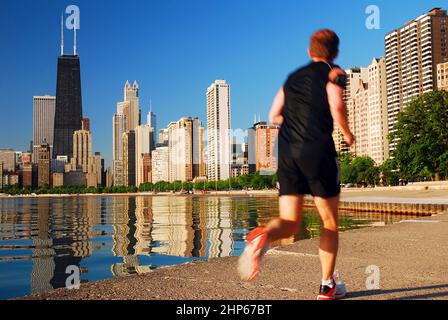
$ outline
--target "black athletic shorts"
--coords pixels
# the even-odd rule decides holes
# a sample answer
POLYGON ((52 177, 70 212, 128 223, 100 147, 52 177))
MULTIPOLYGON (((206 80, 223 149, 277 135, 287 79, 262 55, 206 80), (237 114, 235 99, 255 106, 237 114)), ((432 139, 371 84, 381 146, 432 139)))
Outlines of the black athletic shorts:
POLYGON ((277 175, 280 188, 280 195, 300 195, 309 194, 324 198, 331 198, 339 195, 341 190, 340 183, 340 171, 337 159, 330 153, 326 153, 318 156, 302 158, 293 156, 288 152, 279 154, 278 167, 277 175))

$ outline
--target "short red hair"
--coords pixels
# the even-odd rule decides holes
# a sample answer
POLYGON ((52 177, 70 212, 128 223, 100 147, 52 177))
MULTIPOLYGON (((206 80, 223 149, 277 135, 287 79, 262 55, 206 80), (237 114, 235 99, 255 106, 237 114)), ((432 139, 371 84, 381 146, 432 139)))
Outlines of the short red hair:
POLYGON ((323 29, 319 30, 312 35, 310 39, 310 46, 309 48, 311 56, 320 58, 324 59, 328 61, 333 61, 337 56, 339 52, 339 44, 340 42, 339 38, 335 32, 329 29, 323 29))

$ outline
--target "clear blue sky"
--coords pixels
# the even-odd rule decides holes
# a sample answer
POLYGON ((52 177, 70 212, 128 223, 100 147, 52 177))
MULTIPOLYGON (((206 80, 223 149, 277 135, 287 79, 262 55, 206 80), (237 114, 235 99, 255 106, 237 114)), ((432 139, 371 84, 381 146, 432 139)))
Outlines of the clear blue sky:
MULTIPOLYGON (((94 151, 100 151, 109 162, 111 158, 111 119, 118 101, 122 101, 123 87, 126 80, 139 82, 142 114, 146 118, 151 97, 160 128, 183 116, 200 116, 205 126, 205 90, 214 79, 225 79, 232 85, 232 128, 246 128, 250 126, 255 113, 266 119, 271 100, 289 72, 309 61, 306 52, 309 35, 317 29, 327 27, 336 30, 342 41, 340 57, 337 62, 343 67, 366 65, 375 57, 383 55, 385 34, 434 7, 447 8, 445 0, 340 0, 303 1, 299 0, 110 0, 69 1, 61 0, 0 0, 0 147, 9 147, 26 151, 32 136, 32 99, 34 95, 55 94, 57 57, 59 53, 60 16, 68 4, 77 4, 81 12, 81 29, 78 33, 78 49, 80 57, 84 115, 91 118, 94 151), (365 8, 372 3, 379 6, 381 14, 381 30, 367 30, 365 8)), ((72 50, 72 31, 65 30, 66 51, 72 50)))

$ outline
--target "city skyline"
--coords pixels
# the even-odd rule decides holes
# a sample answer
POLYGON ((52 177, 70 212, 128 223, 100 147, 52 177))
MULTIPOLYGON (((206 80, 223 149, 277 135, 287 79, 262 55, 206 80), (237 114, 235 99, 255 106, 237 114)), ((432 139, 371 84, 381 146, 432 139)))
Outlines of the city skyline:
MULTIPOLYGON (((114 106, 120 99, 116 86, 122 87, 122 82, 127 78, 137 79, 142 88, 141 111, 144 116, 150 109, 149 105, 152 100, 152 111, 158 116, 158 128, 165 127, 170 121, 186 116, 198 116, 205 124, 205 103, 203 99, 203 88, 215 79, 226 79, 232 86, 232 128, 244 128, 250 127, 252 115, 261 113, 265 119, 275 92, 284 80, 288 72, 307 62, 306 47, 309 33, 320 27, 333 27, 342 37, 341 58, 337 62, 344 67, 368 64, 374 56, 384 56, 384 35, 436 6, 443 7, 442 0, 400 8, 402 16, 397 18, 393 9, 400 5, 378 1, 378 5, 381 10, 381 30, 367 30, 364 25, 366 17, 365 10, 368 3, 363 1, 351 6, 343 5, 340 11, 346 10, 358 19, 359 28, 351 38, 346 33, 354 32, 345 26, 343 21, 339 23, 332 19, 325 20, 329 13, 323 13, 316 23, 311 23, 307 30, 292 29, 290 34, 287 38, 291 44, 291 50, 278 49, 274 52, 270 49, 269 54, 274 55, 272 60, 266 60, 266 52, 249 50, 247 44, 232 52, 227 49, 222 51, 230 56, 220 64, 204 72, 210 64, 210 58, 206 59, 202 56, 195 56, 193 65, 200 75, 190 74, 196 81, 181 86, 178 93, 172 97, 166 93, 172 89, 168 84, 166 77, 179 69, 188 68, 188 63, 180 63, 175 59, 174 67, 167 67, 166 72, 151 72, 147 75, 147 67, 157 63, 165 67, 171 55, 161 59, 138 59, 131 65, 122 51, 118 50, 106 52, 115 61, 123 61, 123 68, 114 64, 114 69, 98 78, 92 83, 92 71, 104 67, 104 54, 91 54, 97 42, 92 42, 92 35, 104 26, 97 26, 92 20, 97 4, 91 5, 81 0, 77 4, 81 11, 81 28, 78 33, 78 52, 83 61, 82 78, 83 88, 83 111, 92 121, 93 149, 101 152, 110 166, 111 164, 110 118, 102 119, 102 113, 113 114, 114 106), (98 91, 98 95, 92 99, 92 90, 96 90, 100 79, 107 82, 107 86, 98 91), (254 58, 258 63, 237 72, 235 71, 249 60, 254 58), (131 76, 122 76, 124 66, 130 66, 131 76), (259 75, 267 71, 268 79, 261 81, 259 75), (253 83, 253 76, 257 76, 257 84, 253 83), (285 61, 274 57, 280 54, 285 61), (138 66, 143 72, 136 72, 138 66), (151 85, 155 81, 161 85, 151 85), (359 53, 361 44, 363 54, 359 53), (177 101, 169 102, 165 99, 177 101)), ((49 19, 38 31, 43 41, 32 60, 37 64, 27 72, 11 72, 14 62, 10 66, 2 65, 7 79, 24 78, 37 68, 44 66, 46 71, 40 75, 40 80, 32 89, 26 80, 20 94, 13 94, 2 102, 15 107, 9 108, 2 105, 2 111, 7 116, 14 116, 14 109, 21 109, 22 122, 32 128, 32 96, 55 95, 56 57, 59 52, 59 16, 67 4, 62 3, 54 6, 47 5, 47 10, 35 10, 49 19)), ((3 149, 8 147, 25 151, 32 137, 32 129, 11 136, 6 134, 10 124, 6 123, 0 130, 0 145, 3 149)), ((243 29, 244 38, 240 37, 238 43, 244 44, 255 31, 241 27, 241 19, 247 12, 248 8, 246 4, 237 5, 231 2, 219 15, 220 20, 233 14, 238 18, 232 29, 239 27, 243 29)), ((18 10, 22 5, 5 4, 5 13, 10 9, 12 13, 4 20, 10 24, 13 13, 21 16, 29 13, 18 10)), ((5 36, 6 52, 10 57, 17 50, 17 43, 12 43, 4 28, 0 35, 5 36)), ((254 47, 265 49, 266 45, 278 43, 270 33, 270 38, 254 47)), ((5 85, 0 86, 0 96, 5 96, 10 90, 9 84, 15 81, 5 81, 5 85)), ((166 8, 152 3, 152 9, 163 15, 166 8)), ((136 35, 154 35, 149 29, 141 30, 137 28, 136 35)), ((266 13, 273 3, 260 5, 260 14, 266 13)), ((202 29, 194 28, 192 35, 182 33, 186 38, 203 33, 202 29)), ((172 40, 180 36, 167 32, 165 39, 172 40)), ((265 30, 277 31, 278 27, 264 25, 265 30)), ((160 38, 149 43, 153 46, 164 42, 160 38)), ((249 17, 256 27, 261 22, 254 17, 249 17)), ((132 8, 147 5, 134 2, 132 8)), ((71 46, 70 39, 66 39, 66 47, 71 46)), ((24 24, 33 22, 30 17, 24 24)), ((178 1, 179 8, 183 7, 183 3, 178 1)), ((297 6, 287 2, 285 6, 297 6)), ((129 31, 127 26, 121 32, 129 31)), ((204 21, 205 26, 212 22, 204 21)), ((273 11, 275 19, 278 12, 273 11)), ((24 32, 20 27, 18 33, 24 32)), ((306 8, 310 5, 302 4, 306 8)), ((224 39, 230 41, 229 36, 224 39)), ((133 40, 135 35, 130 36, 133 40)))

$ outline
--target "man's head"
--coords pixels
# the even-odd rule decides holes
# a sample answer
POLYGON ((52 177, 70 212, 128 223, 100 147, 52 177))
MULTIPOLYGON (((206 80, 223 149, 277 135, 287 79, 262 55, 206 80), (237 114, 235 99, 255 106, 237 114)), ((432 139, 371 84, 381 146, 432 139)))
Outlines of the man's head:
POLYGON ((326 61, 331 62, 336 59, 339 52, 339 38, 335 32, 331 30, 327 29, 323 29, 316 32, 311 36, 309 49, 308 49, 310 57, 314 59, 321 59, 326 61))

